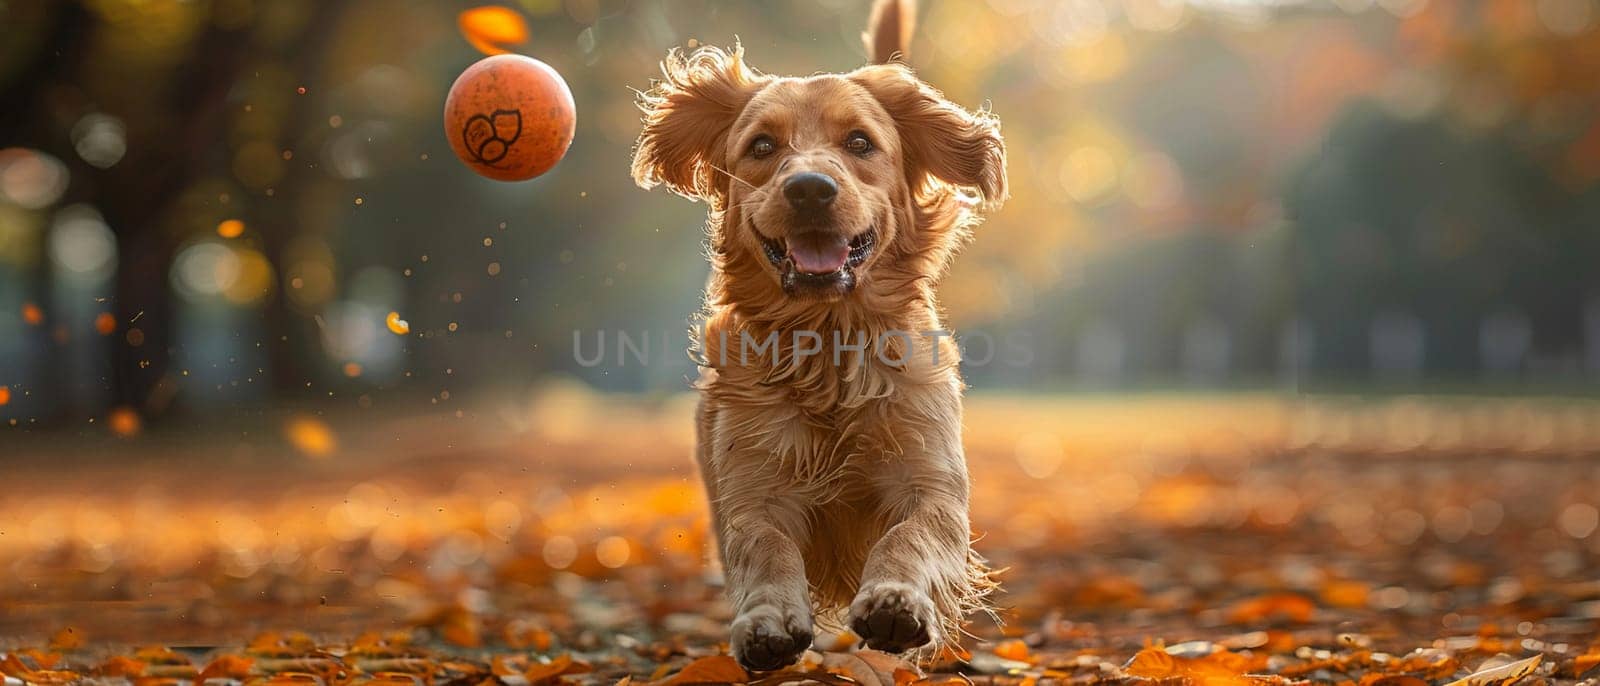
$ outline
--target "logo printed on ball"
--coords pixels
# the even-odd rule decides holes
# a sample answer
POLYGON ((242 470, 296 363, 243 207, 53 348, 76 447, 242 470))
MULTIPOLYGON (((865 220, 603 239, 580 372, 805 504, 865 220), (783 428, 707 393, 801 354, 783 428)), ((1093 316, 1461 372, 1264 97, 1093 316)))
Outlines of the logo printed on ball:
POLYGON ((498 109, 487 115, 480 113, 474 115, 467 120, 462 130, 462 139, 473 158, 480 163, 491 166, 505 158, 511 147, 520 136, 522 129, 522 118, 521 111, 516 109, 498 109))

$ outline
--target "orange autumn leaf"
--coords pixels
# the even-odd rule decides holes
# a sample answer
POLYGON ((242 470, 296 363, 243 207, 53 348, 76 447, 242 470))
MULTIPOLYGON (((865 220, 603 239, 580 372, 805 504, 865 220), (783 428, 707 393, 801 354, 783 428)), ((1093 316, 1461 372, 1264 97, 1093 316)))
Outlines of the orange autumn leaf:
POLYGON ((1224 650, 1220 650, 1204 657, 1192 658, 1173 656, 1160 647, 1149 647, 1138 652, 1124 668, 1128 675, 1153 679, 1165 679, 1178 678, 1185 679, 1196 686, 1244 686, 1254 682, 1244 674, 1253 666, 1251 658, 1224 650))
POLYGON ((49 649, 53 651, 63 651, 76 649, 82 647, 84 642, 82 634, 72 627, 65 627, 55 633, 50 640, 49 645, 49 649))
POLYGON ((716 684, 741 683, 749 680, 749 674, 730 656, 718 655, 697 659, 675 674, 663 680, 656 682, 656 686, 674 686, 692 684, 716 684))
POLYGON ((191 661, 186 657, 168 648, 161 646, 146 646, 135 651, 134 658, 149 665, 167 665, 192 666, 191 661))
POLYGON ((894 682, 896 670, 911 669, 911 665, 897 656, 871 649, 865 649, 848 653, 824 653, 821 667, 829 674, 848 679, 852 682, 862 684, 889 684, 894 682))
POLYGON ((95 670, 98 675, 110 677, 135 677, 142 676, 147 668, 146 662, 125 656, 119 655, 109 658, 95 670))
POLYGON ((247 651, 256 654, 264 654, 290 656, 308 652, 316 648, 316 642, 307 634, 303 632, 293 631, 281 634, 277 632, 268 631, 257 635, 247 644, 247 651))
POLYGON ((514 622, 507 625, 502 631, 502 639, 509 647, 522 649, 531 648, 538 652, 548 652, 553 644, 553 634, 548 630, 523 623, 514 622))
POLYGON ((899 682, 901 675, 898 670, 895 676, 896 680, 895 686, 972 686, 973 682, 961 674, 952 674, 936 675, 920 678, 904 683, 899 682))
POLYGON ((46 670, 54 669, 62 660, 62 654, 51 652, 45 652, 35 648, 28 648, 16 652, 16 655, 27 658, 32 660, 39 669, 46 670))
POLYGON ((281 672, 273 675, 264 683, 269 686, 322 686, 323 680, 319 675, 302 672, 281 672))
POLYGON ((563 654, 546 663, 535 663, 522 673, 529 683, 533 685, 559 683, 560 677, 570 674, 580 674, 592 671, 592 666, 585 662, 574 660, 570 654, 563 654))
POLYGON ((1335 580, 1327 583, 1321 590, 1321 599, 1329 606, 1344 608, 1361 608, 1367 605, 1371 590, 1370 585, 1363 582, 1343 580, 1335 580))
POLYGON ((401 672, 377 672, 372 674, 370 680, 366 681, 366 686, 419 686, 425 682, 424 678, 418 675, 401 672))
POLYGON ((22 675, 32 670, 26 665, 15 655, 8 654, 0 658, 0 674, 20 678, 22 675))
POLYGON ((462 11, 458 16, 458 26, 465 39, 475 48, 486 55, 496 55, 511 52, 506 46, 523 44, 529 39, 529 32, 526 22, 520 14, 508 8, 499 6, 483 6, 462 11))
POLYGON ((1412 675, 1401 675, 1370 673, 1360 679, 1359 686, 1428 686, 1428 681, 1412 675))
POLYGON ((440 637, 446 642, 459 647, 478 647, 482 645, 482 639, 480 627, 475 618, 468 615, 455 618, 439 627, 440 637))
POLYGON ((1600 665, 1600 653, 1590 653, 1579 656, 1574 659, 1574 676, 1580 676, 1600 665))
POLYGON ((194 679, 195 683, 204 683, 208 678, 217 677, 238 680, 244 680, 251 672, 254 665, 254 660, 247 657, 229 654, 220 656, 204 667, 194 679))
POLYGON ((164 676, 160 677, 148 676, 141 676, 131 679, 132 686, 192 686, 193 682, 188 679, 178 677, 164 676))
POLYGON ((831 650, 835 652, 841 652, 847 650, 861 640, 852 630, 846 629, 838 634, 832 644, 831 650))
POLYGON ((519 674, 528 668, 524 666, 529 661, 525 655, 495 655, 491 659, 489 672, 493 675, 503 677, 519 674))
POLYGON ((1019 661, 1030 661, 1031 654, 1026 644, 1021 639, 1011 639, 1001 642, 995 646, 993 650, 994 654, 1004 659, 1019 661))
POLYGON ((65 684, 73 684, 78 683, 84 678, 79 673, 67 670, 37 670, 28 673, 24 676, 17 677, 29 684, 42 685, 65 684))
POLYGON ((652 673, 649 679, 651 686, 655 686, 655 683, 664 680, 671 671, 671 663, 662 663, 657 665, 656 669, 652 673))
POLYGON ((1295 623, 1309 623, 1316 609, 1315 604, 1304 596, 1292 593, 1277 593, 1241 601, 1229 609, 1228 616, 1230 623, 1246 624, 1276 619, 1286 620, 1295 623))
POLYGON ((1391 666, 1391 671, 1398 672, 1419 674, 1427 679, 1434 680, 1442 679, 1455 673, 1459 670, 1460 666, 1459 660, 1446 653, 1435 653, 1422 652, 1402 658, 1391 666))
POLYGON ((417 686, 428 682, 422 676, 404 672, 374 672, 370 680, 366 681, 366 686, 417 686))

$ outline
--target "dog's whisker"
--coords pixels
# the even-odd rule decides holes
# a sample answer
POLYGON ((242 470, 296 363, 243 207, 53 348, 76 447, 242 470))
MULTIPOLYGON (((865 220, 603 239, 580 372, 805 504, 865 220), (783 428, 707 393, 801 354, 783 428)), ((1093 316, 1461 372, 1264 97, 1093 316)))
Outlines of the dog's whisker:
POLYGON ((729 171, 719 166, 712 164, 711 167, 733 179, 738 181, 753 189, 759 188, 757 185, 743 179, 729 171))

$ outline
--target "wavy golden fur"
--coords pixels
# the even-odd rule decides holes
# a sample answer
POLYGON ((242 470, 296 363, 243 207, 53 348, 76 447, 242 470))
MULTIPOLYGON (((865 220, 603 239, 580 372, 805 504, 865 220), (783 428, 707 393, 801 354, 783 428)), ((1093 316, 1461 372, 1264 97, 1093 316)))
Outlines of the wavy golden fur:
MULTIPOLYGON (((813 623, 851 626, 871 647, 898 651, 954 643, 966 616, 982 608, 995 583, 970 545, 957 347, 944 331, 935 288, 982 211, 995 208, 1007 197, 1004 144, 996 117, 952 104, 900 62, 872 64, 847 73, 788 78, 765 75, 746 64, 742 47, 667 54, 659 81, 639 97, 645 123, 635 150, 631 173, 642 187, 661 185, 710 207, 706 229, 712 270, 698 332, 701 402, 698 415, 699 456, 733 607, 732 652, 748 667, 767 670, 790 663, 810 644, 813 623), (806 213, 789 189, 801 175, 825 176, 835 189, 820 219, 806 213), (826 274, 796 271, 809 240, 844 266, 826 274)), ((909 1, 886 0, 875 6, 867 52, 882 61, 905 56, 911 21, 909 1)))

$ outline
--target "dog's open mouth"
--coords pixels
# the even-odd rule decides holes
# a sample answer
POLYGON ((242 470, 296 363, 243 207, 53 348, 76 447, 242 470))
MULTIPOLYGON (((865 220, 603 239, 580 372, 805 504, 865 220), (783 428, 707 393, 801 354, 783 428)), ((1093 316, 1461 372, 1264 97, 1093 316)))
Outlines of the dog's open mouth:
POLYGON ((874 228, 849 239, 831 233, 808 232, 795 235, 787 239, 769 238, 756 231, 765 255, 778 271, 785 291, 792 293, 800 291, 832 291, 846 293, 853 289, 856 282, 855 269, 865 262, 876 245, 876 229, 874 228))

